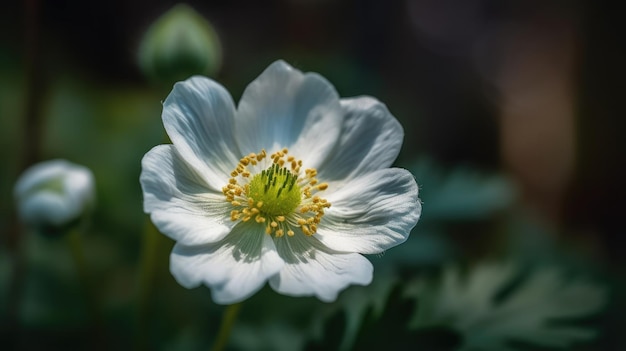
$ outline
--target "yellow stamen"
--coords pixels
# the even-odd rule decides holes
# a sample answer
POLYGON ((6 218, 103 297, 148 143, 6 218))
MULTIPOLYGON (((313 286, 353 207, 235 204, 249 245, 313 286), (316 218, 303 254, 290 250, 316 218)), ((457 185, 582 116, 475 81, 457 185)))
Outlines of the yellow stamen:
POLYGON ((268 155, 264 149, 257 153, 251 153, 241 158, 235 168, 231 173, 231 177, 222 189, 225 198, 233 207, 230 213, 230 221, 238 221, 247 222, 254 217, 254 222, 265 225, 265 232, 278 238, 285 236, 290 237, 294 236, 299 228, 300 233, 309 236, 315 234, 324 214, 324 210, 330 207, 330 203, 316 194, 329 188, 327 183, 320 183, 316 177, 318 173, 316 169, 308 168, 301 172, 303 162, 290 154, 287 147, 268 155), (266 168, 268 164, 272 166, 266 168))

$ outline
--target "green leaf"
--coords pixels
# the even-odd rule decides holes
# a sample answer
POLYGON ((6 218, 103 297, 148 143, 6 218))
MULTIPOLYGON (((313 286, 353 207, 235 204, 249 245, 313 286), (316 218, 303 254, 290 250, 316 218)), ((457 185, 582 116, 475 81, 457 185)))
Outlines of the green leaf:
POLYGON ((424 328, 419 330, 409 330, 409 323, 416 304, 416 300, 405 296, 402 285, 395 284, 388 295, 382 309, 376 308, 375 303, 369 305, 360 321, 357 332, 352 340, 344 340, 351 311, 347 309, 339 309, 326 320, 322 328, 324 332, 321 339, 309 341, 305 350, 309 351, 326 350, 379 350, 383 349, 400 350, 453 351, 460 343, 460 336, 455 331, 445 327, 424 328))
POLYGON ((586 317, 599 311, 606 303, 606 293, 605 289, 583 279, 567 280, 561 270, 552 267, 533 270, 524 276, 519 266, 510 264, 486 264, 476 267, 465 276, 459 268, 446 268, 439 282, 422 279, 413 286, 413 292, 420 300, 419 308, 411 324, 417 328, 446 325, 464 334, 464 344, 460 350, 489 350, 500 351, 513 350, 508 343, 515 341, 547 347, 568 347, 575 343, 592 339, 596 334, 596 330, 576 324, 575 319, 586 317))
POLYGON ((323 326, 323 338, 316 340, 309 340, 303 350, 310 351, 335 350, 340 349, 346 330, 347 320, 346 312, 343 310, 338 310, 326 320, 323 326))
POLYGON ((499 174, 489 174, 470 167, 458 167, 451 170, 445 170, 431 159, 423 156, 409 169, 415 176, 420 187, 420 198, 424 204, 424 212, 421 221, 439 221, 484 220, 495 213, 504 209, 511 205, 516 197, 516 191, 512 182, 507 178, 499 174))

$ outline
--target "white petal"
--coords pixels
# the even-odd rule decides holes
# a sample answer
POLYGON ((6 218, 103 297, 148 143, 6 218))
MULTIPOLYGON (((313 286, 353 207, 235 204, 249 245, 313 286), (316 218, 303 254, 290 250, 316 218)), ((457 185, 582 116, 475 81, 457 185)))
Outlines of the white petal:
POLYGON ((335 300, 339 292, 352 284, 367 285, 371 282, 373 273, 373 266, 365 257, 355 253, 340 253, 334 252, 325 247, 313 237, 308 237, 301 234, 291 237, 282 237, 275 240, 279 255, 285 261, 285 265, 278 275, 270 278, 270 286, 279 293, 292 296, 309 296, 314 295, 324 302, 331 302, 335 300))
POLYGON ((235 109, 231 96, 221 85, 207 78, 196 76, 185 81, 176 83, 172 91, 163 104, 163 111, 162 116, 165 129, 181 157, 195 169, 198 173, 203 175, 208 185, 218 192, 227 183, 230 172, 235 168, 241 155, 234 140, 233 134, 235 109))
POLYGON ((318 74, 312 73, 304 74, 282 61, 277 61, 272 64, 255 80, 245 89, 238 107, 237 140, 241 150, 245 154, 265 149, 269 153, 287 147, 292 155, 305 161, 304 167, 318 167, 338 140, 341 126, 342 113, 338 95, 332 85, 318 74))
POLYGON ((283 266, 283 261, 278 255, 271 237, 264 232, 264 228, 254 223, 239 223, 224 240, 218 243, 199 246, 185 246, 177 243, 172 252, 170 260, 170 270, 177 281, 184 287, 191 288, 204 284, 211 288, 212 295, 214 302, 221 304, 232 304, 243 300, 249 297, 259 290, 270 277, 278 273, 283 266))
POLYGON ((69 222, 77 218, 81 212, 81 205, 75 202, 69 201, 63 195, 47 191, 41 191, 25 199, 19 203, 18 208, 21 217, 24 222, 34 225, 52 225, 59 226, 69 222))
POLYGON ((33 165, 23 172, 23 173, 15 184, 14 193, 15 197, 18 198, 25 196, 34 189, 51 180, 57 178, 61 179, 67 172, 69 166, 69 162, 62 160, 52 160, 33 165))
POLYGON ((66 195, 69 200, 82 205, 81 208, 84 206, 89 204, 95 200, 95 182, 93 174, 88 168, 74 164, 72 171, 68 173, 64 179, 64 183, 63 187, 66 195))
POLYGON ((390 167, 398 155, 403 141, 404 134, 402 126, 388 110, 384 104, 371 97, 356 97, 358 98, 342 99, 341 104, 345 114, 340 140, 324 165, 318 169, 319 178, 328 181, 344 179, 348 180, 358 175, 367 173, 376 170, 390 167))
POLYGON ((208 188, 204 180, 177 155, 175 148, 171 145, 160 145, 155 147, 146 154, 142 161, 142 172, 140 178, 144 196, 144 211, 151 214, 152 221, 162 233, 187 245, 192 245, 216 242, 225 237, 231 230, 234 224, 229 217, 229 205, 223 195, 215 192, 208 188))
MULTIPOLYGON (((418 187, 411 173, 403 169, 393 168, 376 171, 352 180, 330 194, 326 197, 332 205, 326 212, 319 226, 315 237, 330 248, 339 251, 369 254, 379 253, 403 242, 407 239, 412 228, 416 225, 421 213, 421 205, 418 195, 418 187)), ((328 192, 334 189, 331 182, 328 192)))

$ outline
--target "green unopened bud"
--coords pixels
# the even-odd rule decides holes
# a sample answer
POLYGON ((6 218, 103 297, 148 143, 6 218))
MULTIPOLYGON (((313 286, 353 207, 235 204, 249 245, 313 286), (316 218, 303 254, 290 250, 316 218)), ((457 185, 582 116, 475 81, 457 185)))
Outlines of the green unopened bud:
POLYGON ((209 22, 188 5, 180 4, 174 7, 157 19, 149 28, 143 38, 139 48, 139 64, 144 73, 152 79, 168 84, 185 79, 193 75, 201 75, 212 76, 216 74, 221 65, 221 46, 217 35, 209 22))

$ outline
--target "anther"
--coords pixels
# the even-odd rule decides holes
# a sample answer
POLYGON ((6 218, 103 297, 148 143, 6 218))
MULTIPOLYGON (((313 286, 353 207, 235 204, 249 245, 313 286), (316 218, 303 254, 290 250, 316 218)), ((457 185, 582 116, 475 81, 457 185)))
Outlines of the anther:
POLYGON ((232 210, 231 213, 230 218, 231 216, 231 220, 235 221, 236 220, 240 217, 240 212, 236 210, 232 210))

